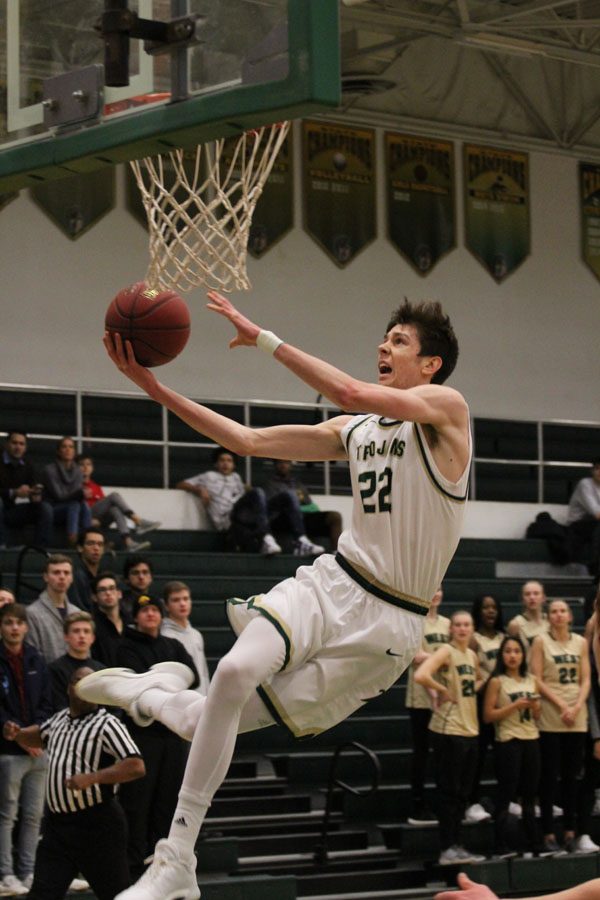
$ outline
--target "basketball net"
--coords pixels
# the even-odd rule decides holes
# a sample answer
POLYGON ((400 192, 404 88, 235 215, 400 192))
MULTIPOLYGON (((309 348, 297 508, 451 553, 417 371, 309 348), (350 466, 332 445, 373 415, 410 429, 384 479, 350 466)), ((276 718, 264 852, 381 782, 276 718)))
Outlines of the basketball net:
POLYGON ((223 139, 200 145, 194 150, 175 150, 165 154, 131 162, 148 220, 150 262, 145 279, 150 288, 186 291, 199 286, 226 291, 248 289, 250 285, 246 270, 247 248, 252 215, 277 155, 288 133, 289 121, 246 132, 234 141, 223 139))

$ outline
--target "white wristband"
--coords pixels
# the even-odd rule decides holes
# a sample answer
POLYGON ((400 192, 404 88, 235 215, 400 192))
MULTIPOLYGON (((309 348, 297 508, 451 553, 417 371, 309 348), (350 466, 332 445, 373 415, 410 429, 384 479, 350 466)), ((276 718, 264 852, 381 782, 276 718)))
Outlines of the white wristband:
POLYGON ((273 355, 277 349, 284 341, 272 332, 267 330, 260 330, 256 343, 257 348, 266 353, 273 355))

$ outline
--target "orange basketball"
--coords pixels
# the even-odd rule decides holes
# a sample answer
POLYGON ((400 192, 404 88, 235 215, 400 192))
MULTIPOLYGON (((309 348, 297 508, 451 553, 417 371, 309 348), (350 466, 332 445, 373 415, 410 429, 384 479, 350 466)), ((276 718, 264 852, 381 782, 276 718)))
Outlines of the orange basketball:
POLYGON ((149 367, 155 367, 171 361, 182 351, 188 341, 190 330, 190 317, 187 304, 174 290, 156 290, 148 288, 144 282, 137 282, 119 292, 112 301, 107 311, 105 319, 105 328, 110 333, 119 333, 123 339, 131 341, 136 359, 140 364, 149 367))

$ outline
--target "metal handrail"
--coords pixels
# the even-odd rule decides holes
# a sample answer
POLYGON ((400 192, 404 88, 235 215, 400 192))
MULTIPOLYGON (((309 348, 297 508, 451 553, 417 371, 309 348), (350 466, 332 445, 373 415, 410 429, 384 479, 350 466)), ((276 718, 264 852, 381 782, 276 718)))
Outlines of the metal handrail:
MULTIPOLYGON (((173 440, 169 434, 168 413, 163 409, 161 418, 160 437, 153 439, 140 439, 93 436, 84 433, 83 412, 83 401, 85 397, 133 399, 137 401, 151 403, 150 399, 133 391, 96 391, 45 385, 31 385, 12 383, 0 383, 0 390, 33 393, 54 393, 73 397, 74 405, 73 410, 77 433, 73 435, 80 453, 84 445, 105 444, 121 444, 162 447, 162 487, 167 488, 170 484, 170 451, 175 448, 213 448, 215 443, 206 440, 197 442, 173 440)), ((525 422, 536 425, 537 436, 535 457, 531 459, 515 459, 479 456, 473 432, 473 465, 470 480, 470 499, 477 499, 477 471, 479 464, 526 467, 532 466, 537 468, 537 503, 544 502, 544 471, 557 467, 570 468, 584 468, 590 463, 587 459, 580 462, 544 459, 543 426, 567 426, 600 429, 600 422, 571 419, 549 419, 533 422, 531 418, 515 416, 504 420, 508 422, 525 422)), ((252 425, 252 410, 266 408, 312 410, 316 421, 324 421, 336 408, 318 395, 314 402, 288 401, 272 401, 261 399, 204 398, 199 400, 210 405, 242 407, 243 412, 243 422, 252 425)), ((331 463, 326 460, 323 464, 323 486, 325 494, 331 494, 331 463)), ((58 441, 63 435, 48 432, 30 432, 30 438, 58 441)), ((245 476, 247 481, 251 480, 251 458, 245 458, 245 476)), ((488 419, 487 415, 476 419, 488 419)), ((494 417, 498 422, 503 418, 494 417)))
POLYGON ((325 812, 320 838, 314 853, 314 860, 317 865, 328 865, 328 852, 327 848, 328 838, 328 830, 333 799, 334 788, 337 787, 356 796, 367 796, 373 793, 378 789, 381 778, 381 765, 377 756, 372 750, 357 742, 351 741, 338 746, 333 754, 330 767, 325 812), (339 757, 348 747, 357 750, 369 759, 372 765, 373 773, 373 779, 370 787, 365 790, 360 790, 336 778, 336 773, 339 757))

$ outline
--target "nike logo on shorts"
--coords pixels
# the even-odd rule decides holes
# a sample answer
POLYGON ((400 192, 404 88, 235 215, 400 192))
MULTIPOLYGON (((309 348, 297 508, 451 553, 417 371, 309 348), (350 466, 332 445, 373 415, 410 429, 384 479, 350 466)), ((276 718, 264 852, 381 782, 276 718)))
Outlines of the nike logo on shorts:
POLYGON ((386 654, 393 657, 399 657, 404 656, 404 653, 395 653, 390 647, 387 651, 386 649, 386 654))

